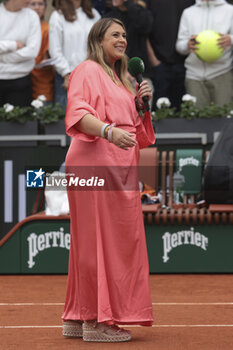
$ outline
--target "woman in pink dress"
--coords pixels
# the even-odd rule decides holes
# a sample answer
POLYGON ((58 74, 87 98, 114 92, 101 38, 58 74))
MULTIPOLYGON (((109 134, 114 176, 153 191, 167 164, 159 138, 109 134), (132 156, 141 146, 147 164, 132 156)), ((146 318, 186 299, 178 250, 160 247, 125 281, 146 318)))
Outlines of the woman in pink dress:
POLYGON ((125 52, 127 44, 125 29, 121 21, 110 18, 105 18, 98 21, 91 29, 88 40, 88 59, 77 67, 71 74, 68 91, 68 102, 66 118, 66 133, 73 138, 66 157, 66 170, 68 178, 70 174, 87 179, 104 179, 104 185, 102 189, 94 184, 90 187, 83 185, 68 188, 71 224, 71 240, 68 281, 65 306, 63 316, 63 336, 82 337, 84 341, 112 342, 129 341, 131 337, 130 332, 116 325, 129 324, 151 326, 153 322, 153 316, 149 285, 149 273, 147 251, 141 205, 135 170, 139 159, 139 149, 151 145, 155 141, 150 112, 137 111, 135 102, 142 107, 142 97, 147 96, 151 99, 151 92, 147 82, 143 81, 137 88, 136 98, 126 77, 127 69, 127 59, 125 52))

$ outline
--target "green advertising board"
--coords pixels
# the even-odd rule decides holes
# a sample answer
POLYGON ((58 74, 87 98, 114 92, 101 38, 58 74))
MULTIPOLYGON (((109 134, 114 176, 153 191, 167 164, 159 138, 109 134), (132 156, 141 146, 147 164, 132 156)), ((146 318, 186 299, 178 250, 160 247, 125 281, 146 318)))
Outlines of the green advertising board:
POLYGON ((54 220, 39 220, 27 222, 18 229, 0 248, 0 273, 20 273, 24 274, 63 273, 68 273, 68 266, 70 243, 70 220, 54 220))
MULTIPOLYGON (((149 224, 145 223, 146 239, 148 251, 150 271, 152 273, 233 273, 233 226, 229 224, 209 225, 163 225, 149 224)), ((53 220, 34 220, 25 222, 0 248, 0 273, 43 274, 49 273, 54 274, 68 272, 68 266, 70 242, 70 220, 56 219, 56 216, 53 220)))
POLYGON ((180 173, 180 174, 184 176, 184 183, 182 189, 185 194, 195 194, 200 193, 201 189, 202 173, 202 156, 203 152, 202 149, 177 149, 176 152, 176 171, 180 173))
POLYGON ((145 225, 150 268, 150 272, 155 273, 224 273, 233 272, 233 225, 202 225, 194 226, 172 225, 161 225, 157 226, 153 225, 145 225))
POLYGON ((32 222, 24 226, 21 231, 21 273, 67 273, 68 269, 68 260, 70 245, 70 228, 69 221, 44 221, 32 222))

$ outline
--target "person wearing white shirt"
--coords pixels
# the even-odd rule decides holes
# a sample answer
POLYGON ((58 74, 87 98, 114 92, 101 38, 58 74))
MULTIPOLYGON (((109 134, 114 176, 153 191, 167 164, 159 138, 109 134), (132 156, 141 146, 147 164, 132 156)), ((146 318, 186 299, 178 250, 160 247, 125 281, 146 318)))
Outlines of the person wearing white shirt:
POLYGON ((28 8, 29 0, 7 0, 0 4, 0 107, 7 103, 17 106, 25 106, 30 105, 32 98, 32 92, 30 74, 35 65, 35 59, 39 51, 41 42, 41 33, 39 17, 35 12, 28 8))
POLYGON ((196 107, 202 108, 212 103, 222 106, 233 102, 233 73, 232 69, 233 61, 233 6, 229 4, 224 0, 196 0, 194 5, 185 9, 181 17, 176 45, 177 51, 183 55, 188 55, 185 61, 186 75, 185 80, 186 92, 191 95, 197 98, 196 107), (218 45, 223 51, 222 56, 217 60, 210 63, 202 61, 195 53, 197 49, 197 42, 196 40, 197 34, 205 30, 213 30, 220 34, 218 41, 218 45))
POLYGON ((95 22, 97 22, 101 17, 97 10, 92 7, 90 0, 55 0, 53 3, 56 9, 52 14, 50 18, 49 25, 50 29, 49 34, 49 51, 51 58, 55 58, 55 67, 56 71, 55 84, 55 102, 60 102, 65 108, 67 99, 66 94, 70 74, 74 68, 86 59, 87 53, 87 41, 89 32, 95 22))

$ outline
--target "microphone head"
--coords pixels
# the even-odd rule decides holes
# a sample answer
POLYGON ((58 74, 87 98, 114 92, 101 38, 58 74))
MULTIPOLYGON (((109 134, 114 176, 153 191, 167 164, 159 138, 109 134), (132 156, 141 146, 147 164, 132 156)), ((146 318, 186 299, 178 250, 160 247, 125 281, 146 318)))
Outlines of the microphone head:
POLYGON ((128 69, 130 74, 135 77, 139 74, 140 74, 144 73, 145 69, 144 63, 142 59, 138 57, 134 57, 130 59, 128 63, 128 69))

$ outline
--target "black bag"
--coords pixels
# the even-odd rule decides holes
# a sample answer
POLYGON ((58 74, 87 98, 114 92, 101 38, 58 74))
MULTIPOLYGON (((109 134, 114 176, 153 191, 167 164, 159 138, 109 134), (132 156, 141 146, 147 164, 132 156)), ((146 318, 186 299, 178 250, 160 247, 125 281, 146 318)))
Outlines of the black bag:
POLYGON ((207 163, 205 167, 204 174, 203 190, 204 198, 207 203, 229 204, 233 203, 233 120, 228 120, 223 127, 217 140, 211 149, 207 163))

